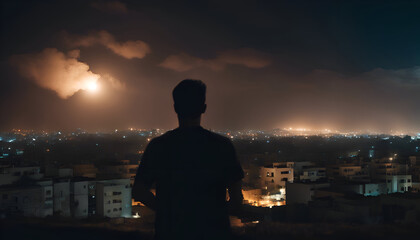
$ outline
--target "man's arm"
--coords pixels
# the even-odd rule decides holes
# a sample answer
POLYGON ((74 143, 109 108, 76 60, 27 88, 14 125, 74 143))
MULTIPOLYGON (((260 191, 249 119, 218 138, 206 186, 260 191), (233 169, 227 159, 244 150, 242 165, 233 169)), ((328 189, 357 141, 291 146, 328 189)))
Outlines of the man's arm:
POLYGON ((156 211, 156 198, 154 194, 150 191, 150 187, 147 187, 145 183, 141 180, 140 179, 136 180, 132 190, 132 195, 135 200, 135 201, 139 201, 143 203, 146 206, 155 211, 156 211))
POLYGON ((155 164, 157 164, 153 161, 156 161, 154 140, 152 140, 146 148, 140 164, 137 170, 137 172, 132 190, 132 195, 135 200, 141 202, 148 207, 155 211, 156 209, 156 198, 154 194, 150 191, 151 187, 155 181, 156 177, 155 164))
POLYGON ((241 184, 241 180, 237 181, 236 181, 228 185, 229 200, 228 205, 230 214, 235 215, 241 215, 243 200, 242 189, 241 184))
POLYGON ((237 158, 235 149, 231 141, 227 138, 227 145, 226 155, 227 159, 226 163, 227 185, 229 195, 229 199, 228 206, 230 214, 233 215, 240 216, 241 214, 243 201, 242 188, 242 178, 244 177, 244 173, 240 164, 237 158))

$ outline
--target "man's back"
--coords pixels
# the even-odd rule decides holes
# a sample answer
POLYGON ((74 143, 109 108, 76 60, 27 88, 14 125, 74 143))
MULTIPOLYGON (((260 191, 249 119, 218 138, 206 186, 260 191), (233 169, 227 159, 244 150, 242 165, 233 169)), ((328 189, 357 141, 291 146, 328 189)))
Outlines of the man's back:
POLYGON ((226 204, 226 188, 229 183, 240 180, 243 176, 243 171, 236 158, 232 143, 226 138, 199 127, 178 128, 152 140, 146 150, 139 168, 136 180, 140 179, 148 185, 156 182, 156 239, 228 239, 230 234, 230 228, 226 204))

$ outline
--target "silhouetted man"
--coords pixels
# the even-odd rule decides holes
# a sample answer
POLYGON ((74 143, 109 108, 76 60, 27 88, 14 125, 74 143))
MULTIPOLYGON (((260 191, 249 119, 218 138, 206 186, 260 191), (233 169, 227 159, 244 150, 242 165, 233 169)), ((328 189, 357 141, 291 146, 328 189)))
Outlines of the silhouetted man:
POLYGON ((241 181, 243 177, 243 171, 237 159, 233 145, 229 139, 209 131, 200 126, 201 116, 206 110, 205 100, 206 96, 206 86, 202 81, 186 79, 180 82, 173 90, 174 107, 178 117, 179 127, 152 140, 147 147, 140 163, 133 188, 133 197, 152 209, 156 211, 155 230, 155 239, 215 239, 230 239, 230 226, 228 212, 228 204, 230 209, 238 209, 242 204, 241 181), (151 193, 149 188, 156 183, 156 197, 151 193), (230 200, 226 203, 226 188, 228 191, 230 200))

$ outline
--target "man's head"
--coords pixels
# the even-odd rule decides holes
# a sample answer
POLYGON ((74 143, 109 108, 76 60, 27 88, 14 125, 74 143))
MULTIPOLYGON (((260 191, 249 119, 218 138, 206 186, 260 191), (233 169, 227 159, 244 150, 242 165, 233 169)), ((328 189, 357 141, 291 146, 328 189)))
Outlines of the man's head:
POLYGON ((172 93, 173 96, 175 112, 177 113, 180 118, 198 118, 201 114, 205 112, 206 108, 205 99, 206 101, 206 86, 203 82, 199 80, 185 79, 178 84, 174 89, 172 93))

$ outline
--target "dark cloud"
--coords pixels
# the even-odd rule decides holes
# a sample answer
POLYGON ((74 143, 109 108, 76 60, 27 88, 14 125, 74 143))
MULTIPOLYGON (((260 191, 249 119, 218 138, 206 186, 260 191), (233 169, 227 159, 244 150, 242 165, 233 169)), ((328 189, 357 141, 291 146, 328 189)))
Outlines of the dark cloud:
POLYGON ((253 49, 247 48, 242 49, 230 50, 219 52, 216 58, 210 59, 205 59, 196 57, 183 53, 181 54, 168 56, 160 65, 160 66, 177 71, 182 72, 190 70, 195 68, 202 67, 208 68, 216 71, 224 69, 228 65, 239 65, 244 66, 250 68, 263 68, 267 66, 271 63, 270 59, 264 54, 260 52, 253 49))
POLYGON ((66 32, 62 32, 62 37, 64 41, 68 46, 73 47, 87 47, 95 45, 102 45, 114 52, 116 54, 128 59, 138 58, 139 59, 143 58, 152 51, 151 50, 148 44, 142 41, 138 40, 132 40, 121 42, 116 41, 113 35, 106 31, 102 30, 102 31, 91 32, 91 33, 85 36, 71 35, 66 32))
POLYGON ((116 14, 124 14, 128 13, 128 9, 125 3, 118 1, 96 1, 91 3, 91 6, 96 9, 107 13, 116 14))

